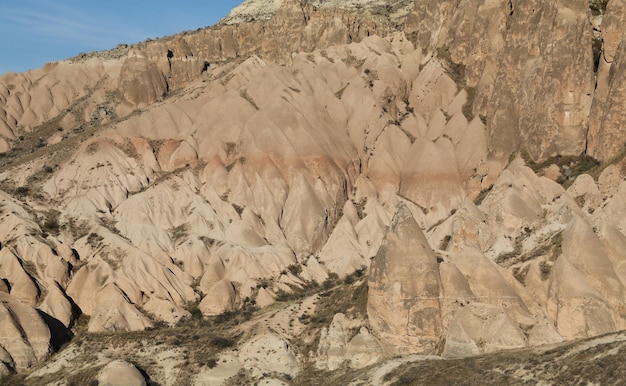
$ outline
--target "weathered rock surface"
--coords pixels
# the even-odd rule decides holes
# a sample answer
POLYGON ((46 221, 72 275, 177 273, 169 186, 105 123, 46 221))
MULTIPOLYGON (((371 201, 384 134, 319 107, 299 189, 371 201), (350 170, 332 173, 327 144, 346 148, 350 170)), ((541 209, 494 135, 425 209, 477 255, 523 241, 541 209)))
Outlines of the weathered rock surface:
POLYGON ((250 369, 255 373, 274 372, 295 377, 299 371, 298 361, 296 357, 290 349, 288 343, 276 335, 268 334, 263 334, 254 338, 242 346, 240 352, 239 357, 245 368, 250 369))
POLYGON ((0 372, 22 371, 45 359, 70 328, 113 335, 116 330, 149 335, 151 328, 210 325, 223 313, 251 318, 230 332, 240 339, 228 354, 215 352, 186 379, 164 364, 157 376, 167 384, 227 382, 242 372, 262 383, 309 376, 299 370, 314 363, 319 371, 364 368, 395 354, 426 353, 452 358, 594 336, 624 328, 626 183, 621 159, 623 3, 610 1, 603 18, 592 18, 605 38, 598 70, 594 75, 588 2, 504 1, 247 1, 215 27, 54 63, 28 73, 0 75, 0 292, 6 325, 0 344, 0 372), (340 291, 350 291, 350 306, 327 315, 318 307, 340 291), (611 162, 596 165, 580 153, 611 162))
POLYGON ((121 360, 114 360, 107 364, 99 373, 97 377, 98 384, 109 386, 119 386, 123 385, 134 386, 144 386, 147 384, 145 379, 141 373, 136 367, 129 363, 121 360))
POLYGON ((616 155, 622 151, 626 139, 619 128, 623 121, 622 115, 614 107, 624 102, 626 89, 623 82, 624 62, 624 48, 623 38, 626 4, 620 0, 607 2, 606 9, 601 25, 602 52, 599 58, 597 77, 597 85, 591 112, 588 139, 588 154, 598 159, 606 160, 616 155))
POLYGON ((383 348, 378 340, 370 334, 368 328, 360 326, 360 320, 350 320, 343 314, 339 313, 334 316, 330 326, 321 330, 319 345, 317 352, 317 366, 322 369, 335 370, 339 369, 344 363, 348 362, 350 367, 358 369, 366 367, 379 361, 383 356, 383 348), (351 331, 357 329, 358 333, 351 337, 351 331))
POLYGON ((233 286, 228 280, 221 280, 208 290, 209 295, 202 300, 199 305, 199 308, 204 315, 217 315, 229 311, 235 310, 236 298, 237 295, 233 286))
POLYGON ((165 95, 167 91, 167 85, 166 80, 163 74, 157 66, 139 53, 135 53, 130 55, 124 62, 120 71, 119 82, 118 87, 123 96, 123 99, 129 103, 134 107, 144 107, 154 102, 165 95))
POLYGON ((50 330, 37 310, 5 293, 0 293, 0 323, 3 327, 0 332, 0 360, 7 366, 16 370, 24 370, 47 358, 52 353, 50 330))
POLYGON ((370 269, 368 303, 368 315, 374 331, 380 337, 387 353, 406 354, 417 353, 433 353, 441 332, 441 306, 439 297, 441 289, 441 280, 439 276, 437 258, 428 243, 419 226, 406 206, 401 204, 396 211, 388 232, 378 253, 374 258, 370 269))

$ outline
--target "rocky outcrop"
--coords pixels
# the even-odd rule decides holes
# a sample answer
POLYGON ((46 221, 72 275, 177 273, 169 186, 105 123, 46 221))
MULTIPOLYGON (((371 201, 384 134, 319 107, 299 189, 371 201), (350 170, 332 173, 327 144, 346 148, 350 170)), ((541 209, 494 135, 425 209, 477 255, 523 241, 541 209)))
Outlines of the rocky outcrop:
POLYGON ((233 311, 235 308, 237 298, 237 294, 232 284, 227 280, 221 280, 214 285, 208 290, 209 296, 205 297, 199 304, 199 308, 204 315, 217 315, 226 312, 233 311))
POLYGON ((621 128, 624 123, 624 119, 617 106, 622 105, 626 100, 626 86, 624 82, 624 75, 626 48, 623 37, 624 27, 623 21, 626 16, 626 5, 623 1, 618 0, 608 2, 606 12, 602 20, 602 53, 599 59, 596 90, 591 111, 587 153, 597 159, 606 160, 622 152, 626 143, 626 139, 621 128))
POLYGON ((108 386, 119 386, 123 385, 134 386, 144 386, 147 384, 145 378, 135 366, 127 362, 120 360, 115 360, 110 362, 99 371, 97 378, 98 384, 108 386))
POLYGON ((48 358, 52 351, 50 330, 39 312, 31 306, 24 304, 10 295, 0 292, 0 322, 3 327, 0 332, 0 363, 11 369, 20 371, 31 367, 48 358))
POLYGON ((439 274, 437 259, 413 216, 405 205, 400 205, 397 209, 386 236, 378 253, 374 258, 370 268, 368 304, 368 313, 370 324, 385 348, 386 354, 434 353, 441 333, 441 306, 440 301, 441 281, 439 274))
POLYGON ((511 152, 526 150, 534 160, 540 160, 556 154, 579 154, 585 150, 586 127, 593 90, 593 75, 590 45, 592 29, 588 27, 588 1, 578 1, 566 4, 541 2, 487 1, 478 0, 466 2, 447 1, 441 2, 415 1, 415 9, 409 16, 406 29, 414 38, 421 48, 437 56, 462 87, 468 87, 472 97, 469 102, 476 115, 481 114, 486 117, 489 136, 489 153, 497 159, 506 159, 511 152))
POLYGON ((360 369, 371 365, 378 362, 383 356, 383 349, 380 343, 375 337, 371 335, 366 327, 360 326, 359 328, 360 321, 356 320, 350 320, 342 313, 334 315, 331 324, 326 328, 322 329, 317 354, 317 363, 318 367, 332 371, 340 368, 344 363, 348 362, 351 368, 360 369), (351 331, 357 329, 358 333, 350 338, 351 331))
POLYGON ((142 108, 165 96, 168 86, 165 78, 163 74, 157 66, 139 53, 132 52, 124 62, 120 71, 118 83, 118 87, 122 95, 123 100, 129 103, 134 107, 142 108))
MULTIPOLYGON (((304 376, 299 369, 315 362, 318 371, 365 368, 389 356, 425 352, 453 358, 587 337, 624 328, 626 186, 621 165, 592 164, 588 174, 578 175, 589 159, 557 157, 550 166, 531 162, 586 151, 603 160, 619 154, 621 25, 621 2, 611 2, 604 20, 605 48, 594 93, 586 2, 444 1, 248 1, 218 26, 54 64, 25 74, 0 77, 0 150, 15 149, 0 158, 0 290, 10 330, 0 343, 0 373, 25 368, 46 358, 44 340, 59 342, 52 327, 73 328, 80 315, 90 316, 86 333, 142 330, 164 326, 214 326, 213 316, 245 309, 247 320, 232 328, 238 347, 215 356, 194 380, 211 384, 242 373, 253 374, 255 381, 304 376), (350 306, 324 315, 325 297, 352 296, 350 306), (587 138, 586 131, 591 97, 595 99, 587 138), (15 316, 20 313, 33 317, 34 326, 15 316), (256 312, 255 307, 272 307, 272 313, 256 312)), ((163 383, 189 383, 187 378, 163 383)))

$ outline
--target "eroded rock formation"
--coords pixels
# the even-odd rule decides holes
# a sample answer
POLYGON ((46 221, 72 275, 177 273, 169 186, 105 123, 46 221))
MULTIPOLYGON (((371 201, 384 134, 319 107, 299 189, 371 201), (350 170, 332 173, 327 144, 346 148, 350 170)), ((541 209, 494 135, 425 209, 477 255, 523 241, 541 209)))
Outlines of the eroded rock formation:
MULTIPOLYGON (((365 368, 388 356, 421 353, 451 358, 590 337, 624 328, 626 193, 622 159, 622 3, 615 0, 592 19, 604 38, 598 69, 594 74, 591 17, 587 2, 507 1, 247 1, 215 27, 50 64, 40 70, 0 76, 0 295, 4 317, 0 349, 0 375, 28 369, 42 361, 74 331, 81 333, 137 332, 244 315, 250 318, 236 327, 241 352, 212 353, 206 369, 192 368, 197 383, 221 382, 243 371, 257 380, 307 376, 306 366, 323 371, 365 368), (349 307, 326 314, 324 300, 343 289, 351 296, 349 307), (271 316, 255 314, 258 306, 273 310, 271 316), (588 157, 611 161, 599 164, 588 157)), ((168 384, 192 382, 165 369, 157 375, 168 384)))
POLYGON ((433 353, 438 339, 441 333, 441 306, 440 302, 441 280, 439 276, 437 259, 420 228, 407 207, 401 204, 398 208, 392 220, 387 234, 378 253, 374 258, 370 268, 368 306, 368 317, 375 331, 381 338, 387 350, 392 350, 396 354, 408 354, 416 352, 433 353))

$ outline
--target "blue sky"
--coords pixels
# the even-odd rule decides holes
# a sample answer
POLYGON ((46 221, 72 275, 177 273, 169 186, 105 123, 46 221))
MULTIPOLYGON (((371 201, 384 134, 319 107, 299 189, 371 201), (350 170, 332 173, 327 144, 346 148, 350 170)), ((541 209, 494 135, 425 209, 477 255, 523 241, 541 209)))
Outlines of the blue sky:
POLYGON ((212 25, 244 0, 211 0, 207 1, 193 0, 150 0, 103 0, 0 0, 0 36, 2 36, 2 50, 0 54, 0 74, 10 71, 20 72, 41 67, 46 63, 75 56, 79 53, 113 48, 120 43, 132 44, 150 38, 155 38, 212 25))

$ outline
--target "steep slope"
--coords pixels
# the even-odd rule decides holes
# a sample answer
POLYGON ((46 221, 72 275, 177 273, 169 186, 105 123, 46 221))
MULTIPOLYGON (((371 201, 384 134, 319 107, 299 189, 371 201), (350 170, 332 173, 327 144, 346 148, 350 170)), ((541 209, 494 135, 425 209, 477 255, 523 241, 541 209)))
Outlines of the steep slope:
MULTIPOLYGON (((110 375, 103 368, 119 366, 136 375, 136 369, 112 361, 120 358, 155 372, 148 374, 162 384, 198 383, 261 379, 268 375, 305 382, 311 374, 342 369, 357 371, 395 355, 424 354, 450 359, 585 338, 624 329, 625 251, 623 152, 614 145, 619 121, 619 49, 621 9, 614 0, 599 15, 606 46, 595 79, 589 5, 585 2, 439 1, 396 1, 308 2, 247 0, 215 27, 74 58, 23 74, 0 76, 0 198, 1 208, 0 290, 7 324, 16 327, 0 338, 0 373, 23 372, 44 360, 75 333, 71 347, 59 354, 78 364, 81 383, 110 375), (100 335, 140 343, 166 331, 177 337, 165 351, 150 343, 139 356, 98 341, 100 335), (79 343, 96 339, 104 354, 95 360, 79 343), (201 336, 211 356, 190 349, 191 336, 201 336), (205 361, 184 364, 176 344, 205 361), (169 359, 160 367, 146 362, 155 353, 169 359), (169 365, 185 367, 185 374, 173 372, 169 365)), ((28 371, 32 382, 64 376, 53 362, 28 371)))

